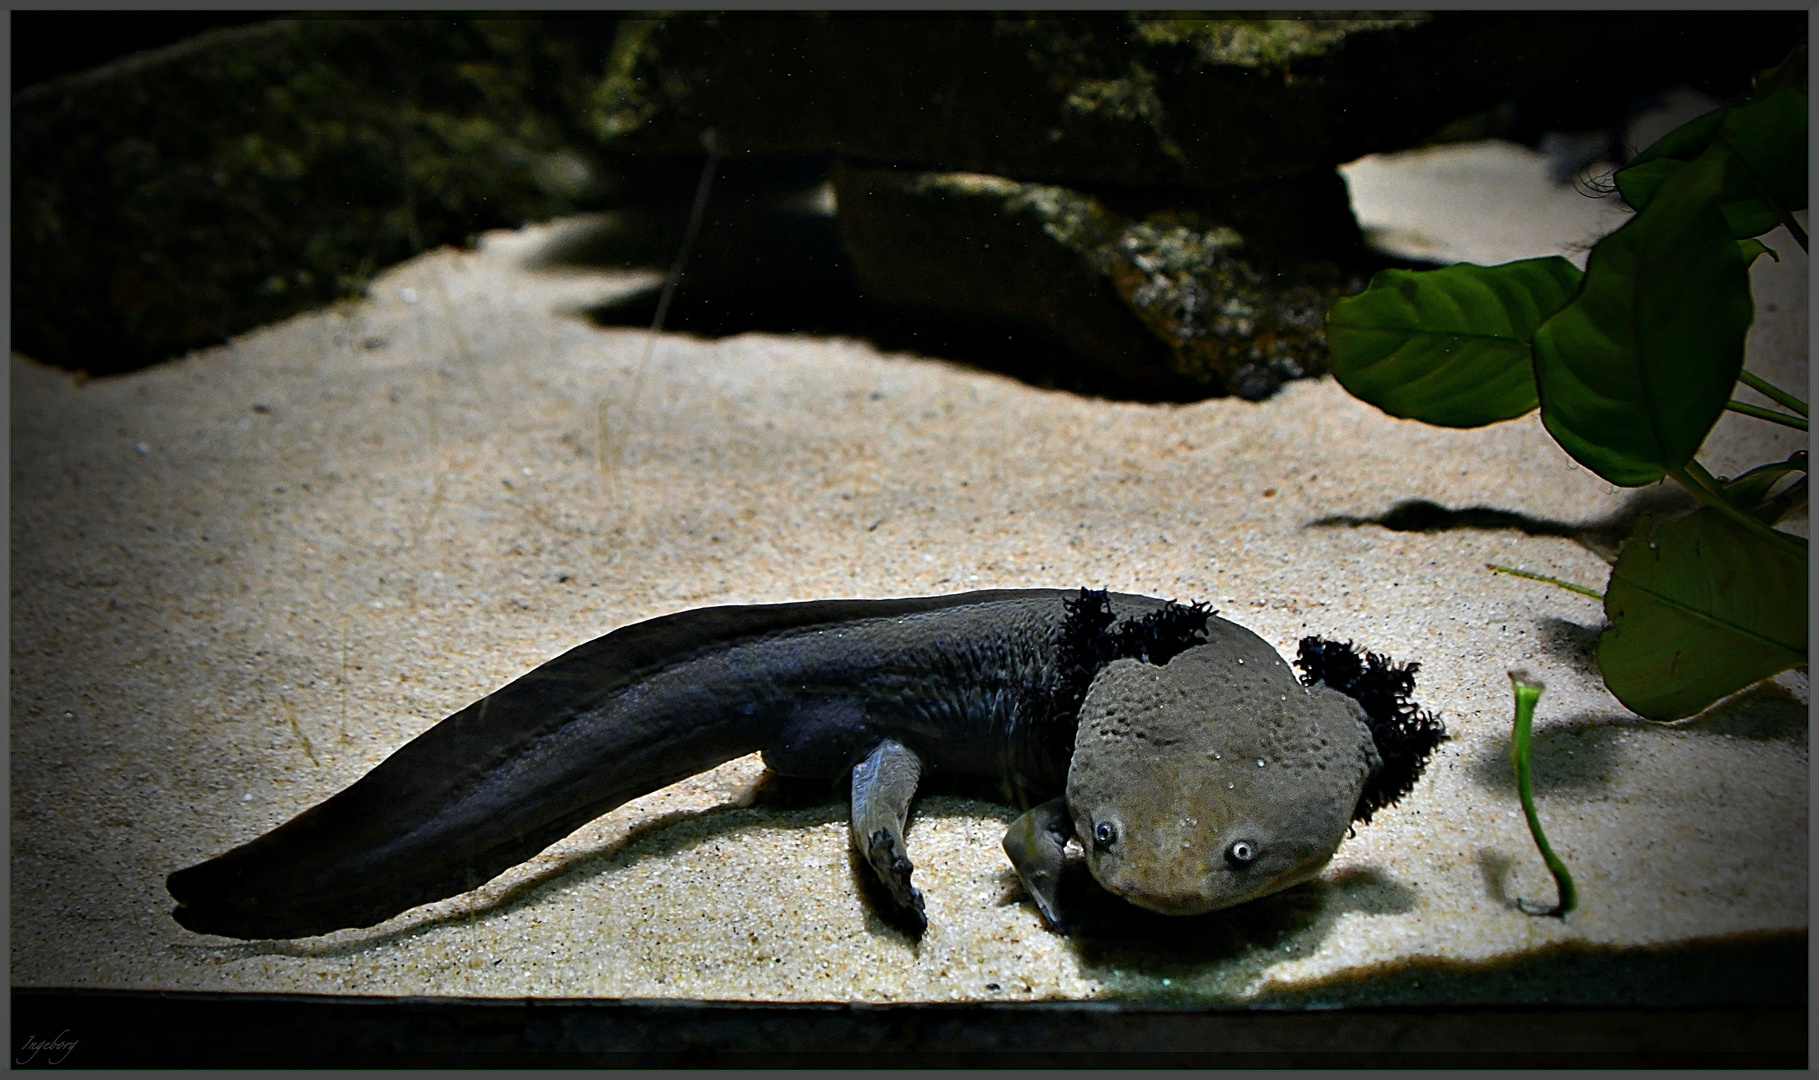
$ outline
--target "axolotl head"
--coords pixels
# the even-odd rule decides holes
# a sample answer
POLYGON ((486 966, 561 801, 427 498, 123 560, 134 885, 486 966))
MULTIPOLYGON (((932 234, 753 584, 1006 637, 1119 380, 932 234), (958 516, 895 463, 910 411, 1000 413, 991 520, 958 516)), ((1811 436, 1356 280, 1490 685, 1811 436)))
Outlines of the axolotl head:
POLYGON ((1139 906, 1170 914, 1195 914, 1228 907, 1312 878, 1329 862, 1359 811, 1361 795, 1383 764, 1366 712, 1355 699, 1322 684, 1303 686, 1271 645, 1242 627, 1214 617, 1206 627, 1207 642, 1181 652, 1162 666, 1124 658, 1108 665, 1096 675, 1082 706, 1067 783, 1067 802, 1091 872, 1102 886, 1139 906))

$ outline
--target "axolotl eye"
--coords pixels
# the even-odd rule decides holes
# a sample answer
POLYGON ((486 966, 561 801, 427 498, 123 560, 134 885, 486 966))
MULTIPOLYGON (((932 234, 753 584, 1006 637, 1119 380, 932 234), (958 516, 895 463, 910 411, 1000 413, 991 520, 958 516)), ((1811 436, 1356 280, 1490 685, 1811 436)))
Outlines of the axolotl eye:
POLYGON ((1117 838, 1117 829, 1111 822, 1102 820, 1094 826, 1093 835, 1096 847, 1102 850, 1113 844, 1117 838))
POLYGON ((1256 858, 1258 851, 1257 845, 1252 841, 1244 839, 1240 839, 1232 842, 1226 849, 1225 856, 1228 862, 1235 868, 1241 868, 1249 864, 1256 858))

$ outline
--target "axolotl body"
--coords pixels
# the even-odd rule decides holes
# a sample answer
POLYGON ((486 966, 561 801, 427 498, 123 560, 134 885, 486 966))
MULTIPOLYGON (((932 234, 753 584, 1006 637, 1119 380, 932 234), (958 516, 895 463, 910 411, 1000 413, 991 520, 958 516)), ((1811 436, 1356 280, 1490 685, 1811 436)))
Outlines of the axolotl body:
POLYGON ((1302 642, 1306 686, 1265 640, 1201 607, 1135 595, 1027 589, 895 600, 844 600, 696 609, 627 626, 565 653, 438 723, 340 793, 254 840, 168 877, 178 922, 195 931, 244 938, 289 938, 376 924, 411 907, 470 890, 622 803, 756 750, 782 776, 851 779, 853 840, 905 920, 919 930, 925 915, 903 834, 910 803, 925 772, 992 777, 1030 808, 1009 827, 1003 846, 1042 916, 1058 932, 1069 926, 1058 892, 1069 840, 1077 837, 1095 881, 1141 907, 1180 915, 1223 909, 1316 876, 1352 826, 1408 791, 1444 730, 1407 700, 1413 671, 1317 638, 1302 642))

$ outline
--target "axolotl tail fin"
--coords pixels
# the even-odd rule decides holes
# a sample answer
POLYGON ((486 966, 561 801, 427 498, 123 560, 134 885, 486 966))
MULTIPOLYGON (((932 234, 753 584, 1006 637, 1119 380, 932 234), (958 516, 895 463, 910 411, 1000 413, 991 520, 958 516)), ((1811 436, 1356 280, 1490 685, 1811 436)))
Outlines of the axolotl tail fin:
POLYGON ((348 788, 260 837, 168 877, 166 887, 179 904, 172 915, 189 930, 242 938, 291 938, 377 924, 405 909, 473 889, 616 805, 759 747, 763 735, 734 708, 715 709, 711 693, 680 700, 635 691, 635 685, 685 658, 712 657, 724 642, 788 625, 790 619, 762 609, 706 609, 629 626, 571 650, 449 716, 404 746, 348 788))
POLYGON ((1301 639, 1295 664, 1306 686, 1322 683, 1353 698, 1363 707, 1382 765, 1370 774, 1351 818, 1368 824, 1375 812, 1392 805, 1410 792, 1439 744, 1449 737, 1442 722, 1430 712, 1422 710, 1412 697, 1419 663, 1395 664, 1390 658, 1344 643, 1312 636, 1301 639))
POLYGON ((760 642, 797 642, 812 650, 817 627, 868 619, 895 618, 1002 599, 1048 598, 1053 592, 1004 590, 889 600, 840 600, 695 609, 632 624, 570 650, 432 726, 346 789, 269 832, 166 879, 179 923, 194 931, 243 938, 290 938, 376 924, 411 907, 473 889, 622 803, 768 745, 777 716, 754 702, 780 691, 746 652, 760 642))

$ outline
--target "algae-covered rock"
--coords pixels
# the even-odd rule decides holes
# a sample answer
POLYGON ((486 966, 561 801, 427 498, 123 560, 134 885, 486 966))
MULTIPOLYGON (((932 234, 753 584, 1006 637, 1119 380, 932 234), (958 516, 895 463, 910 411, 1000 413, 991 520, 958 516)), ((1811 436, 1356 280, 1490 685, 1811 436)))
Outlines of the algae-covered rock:
MULTIPOLYGON (((683 151, 709 126, 729 153, 834 152, 856 158, 1070 183, 1215 183, 1236 173, 1237 158, 1214 144, 1230 139, 1230 123, 1205 131, 1179 131, 1159 90, 1158 65, 1179 66, 1205 76, 1222 67, 1282 84, 1267 73, 1336 49, 1347 38, 1421 26, 1426 19, 1334 21, 1289 41, 1279 32, 1268 50, 1237 49, 1206 64, 1184 24, 1178 38, 1142 34, 1141 21, 1109 16, 1054 15, 1006 17, 691 15, 625 21, 595 102, 594 131, 609 147, 629 151, 683 151)), ((1279 146, 1303 170, 1308 152, 1329 165, 1294 105, 1285 98, 1269 121, 1279 146)), ((1312 84, 1290 95, 1308 99, 1312 84)))
POLYGON ((13 102, 13 347, 40 359, 97 374, 137 367, 359 291, 376 271, 432 246, 464 240, 478 231, 571 212, 597 195, 603 179, 573 124, 601 67, 613 28, 606 19, 311 19, 275 21, 221 32, 22 91, 13 102))
POLYGON ((982 174, 926 174, 842 165, 835 170, 834 190, 840 231, 865 296, 872 301, 921 314, 1003 325, 1024 333, 1050 337, 1098 373, 1122 379, 1148 392, 1170 396, 1192 394, 1193 386, 1171 373, 1167 349, 1137 322, 1111 289, 1091 254, 1116 240, 1123 222, 1090 198, 1062 188, 1029 185, 982 174))
POLYGON ((1363 278, 1331 264, 1282 273, 1260 270, 1243 256, 1246 245, 1242 234, 1193 213, 1161 213, 1126 225, 1112 246, 1099 255, 1118 294, 1149 330, 1170 347, 1175 371, 1210 390, 1220 389, 1252 400, 1267 396, 1287 380, 1326 372, 1328 355, 1324 334, 1325 313, 1333 300, 1362 288, 1363 278))
MULTIPOLYGON (((288 19, 222 32, 19 92, 13 106, 13 346, 47 361, 100 373, 136 367, 358 291, 374 272, 426 248, 478 232, 605 205, 608 173, 670 154, 698 155, 705 128, 728 159, 754 154, 832 156, 934 172, 973 172, 1087 191, 1127 220, 1155 227, 1119 241, 1162 270, 1115 273, 1092 262, 1094 288, 1137 278, 1106 319, 1069 308, 1034 321, 1067 331, 1081 355, 1122 355, 1129 372, 1203 388, 1214 375, 1235 387, 1247 355, 1301 354, 1299 326, 1282 305, 1241 299, 1259 288, 1280 300, 1296 287, 1271 266, 1310 266, 1328 228, 1354 235, 1318 195, 1305 215, 1272 212, 1252 222, 1212 196, 1272 183, 1299 198, 1301 178, 1331 181, 1333 165, 1369 151, 1396 148, 1538 84, 1593 91, 1642 70, 1670 73, 1757 50, 1739 72, 1774 63, 1795 13, 1556 13, 1418 13, 1387 17, 1149 18, 1122 14, 964 15, 737 15, 288 19), (1236 339, 1201 317, 1201 278, 1168 262, 1222 225, 1244 236, 1241 260, 1264 284, 1233 268, 1205 288, 1232 309, 1236 339), (1108 345, 1135 318, 1169 339, 1160 368, 1108 345)), ((1039 309, 1046 290, 1030 262, 1021 313, 1039 309)))
POLYGON ((1325 371, 1324 314, 1331 300, 1363 286, 1345 256, 1357 238, 1336 177, 1278 186, 1241 198, 1174 195, 1171 208, 1145 210, 1133 195, 1117 208, 1085 192, 974 173, 924 173, 841 164, 834 176, 840 228, 862 289, 872 301, 933 315, 997 321, 1053 338, 1110 384, 1145 394, 1186 399, 1226 393, 1263 398, 1286 380, 1325 371), (1295 228, 1269 229, 1276 203, 1328 227, 1326 244, 1293 244, 1295 228), (1240 227, 1275 236, 1279 243, 1252 245, 1240 227))
POLYGON ((1452 120, 1548 84, 1598 91, 1614 78, 1652 89, 1682 81, 1688 68, 1752 48, 1772 64, 1787 45, 1762 29, 1772 13, 1450 13, 1436 14, 1171 18, 1105 13, 982 16, 695 14, 625 20, 595 100, 591 128, 607 147, 631 152, 687 151, 710 126, 728 153, 838 153, 851 158, 943 171, 970 171, 1077 187, 1097 185, 1218 187, 1329 169, 1367 153, 1408 147, 1452 120))

